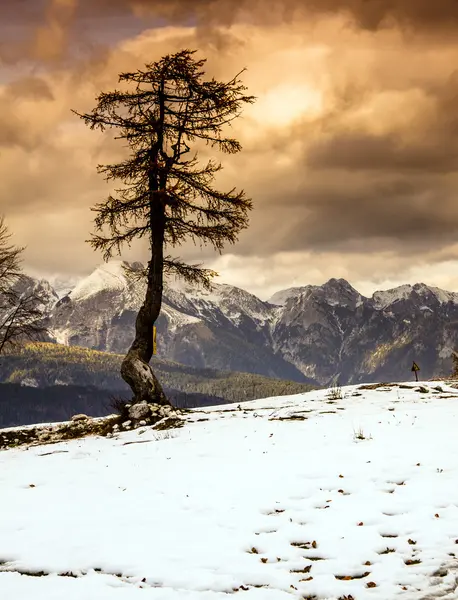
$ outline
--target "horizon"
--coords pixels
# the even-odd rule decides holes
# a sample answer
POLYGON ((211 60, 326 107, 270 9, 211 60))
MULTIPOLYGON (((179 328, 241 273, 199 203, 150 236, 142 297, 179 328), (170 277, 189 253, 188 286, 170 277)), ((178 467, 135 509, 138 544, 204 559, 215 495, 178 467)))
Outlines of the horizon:
MULTIPOLYGON (((224 167, 216 183, 222 189, 243 188, 254 203, 249 226, 234 246, 227 246, 222 255, 186 243, 176 253, 191 263, 200 263, 220 273, 222 280, 265 298, 284 288, 342 277, 363 293, 423 280, 442 289, 458 291, 458 205, 454 199, 458 180, 458 43, 455 33, 458 22, 458 4, 447 0, 397 0, 393 2, 273 0, 268 12, 261 2, 242 0, 200 0, 190 3, 185 0, 22 0, 20 12, 8 0, 0 4, 0 173, 2 177, 0 208, 18 246, 27 246, 23 264, 28 272, 82 276, 102 261, 85 242, 93 230, 93 206, 114 190, 96 173, 96 164, 119 160, 124 150, 111 136, 90 131, 70 110, 92 110, 97 93, 115 88, 119 72, 136 69, 184 47, 197 48, 199 58, 207 58, 206 77, 227 80, 246 66, 241 80, 258 100, 233 123, 233 132, 244 148, 239 155, 217 155, 224 167)), ((146 256, 145 247, 137 244, 122 254, 127 261, 146 256)))

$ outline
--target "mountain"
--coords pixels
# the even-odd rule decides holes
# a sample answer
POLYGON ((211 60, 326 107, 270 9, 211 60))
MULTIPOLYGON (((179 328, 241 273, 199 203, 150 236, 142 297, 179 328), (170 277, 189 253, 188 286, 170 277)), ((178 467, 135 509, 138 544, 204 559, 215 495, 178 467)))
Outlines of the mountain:
MULTIPOLYGON (((215 285, 212 292, 192 289, 182 284, 165 285, 161 315, 158 321, 158 356, 199 368, 211 368, 221 370, 242 371, 306 383, 314 383, 279 353, 273 352, 270 325, 273 307, 245 291, 229 285, 215 285)), ((127 264, 120 261, 113 261, 99 267, 88 277, 80 282, 70 293, 57 302, 50 316, 50 327, 57 342, 124 354, 133 339, 135 318, 144 296, 144 284, 124 271, 127 264)), ((139 269, 142 265, 134 264, 133 269, 139 269)))
MULTIPOLYGON (((337 379, 341 384, 380 380, 402 380, 408 377, 413 360, 420 364, 422 378, 450 373, 451 366, 451 350, 458 347, 458 294, 422 284, 405 285, 389 290, 376 292, 369 298, 363 296, 344 279, 332 279, 320 286, 310 285, 279 291, 266 302, 243 290, 229 285, 215 284, 211 292, 172 282, 165 285, 161 315, 158 321, 158 356, 198 368, 248 372, 306 383, 326 383, 337 379)), ((98 268, 74 287, 71 292, 56 302, 49 313, 49 325, 54 340, 61 343, 123 354, 132 341, 136 313, 142 302, 144 291, 143 283, 125 271, 127 263, 113 261, 98 268)), ((131 266, 134 272, 142 267, 138 262, 131 266)))

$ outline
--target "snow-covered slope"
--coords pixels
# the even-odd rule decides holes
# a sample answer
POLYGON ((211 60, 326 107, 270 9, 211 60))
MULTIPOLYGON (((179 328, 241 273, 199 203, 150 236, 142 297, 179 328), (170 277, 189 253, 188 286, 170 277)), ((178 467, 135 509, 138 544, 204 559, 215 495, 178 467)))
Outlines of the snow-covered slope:
POLYGON ((195 411, 185 416, 184 428, 163 432, 145 429, 118 435, 112 439, 92 438, 46 446, 0 451, 0 599, 5 600, 137 600, 222 600, 238 592, 252 600, 320 599, 393 600, 457 599, 458 588, 458 391, 438 382, 419 388, 413 384, 372 389, 344 388, 341 400, 335 391, 321 390, 303 395, 254 401, 238 409, 235 405, 195 411))
POLYGON ((81 280, 70 293, 71 299, 75 301, 79 300, 83 300, 98 293, 109 290, 123 290, 127 288, 127 282, 123 267, 128 265, 122 261, 111 261, 100 266, 87 277, 81 280))
POLYGON ((392 305, 402 300, 408 300, 413 297, 424 300, 428 303, 434 302, 440 304, 444 304, 451 302, 458 305, 458 293, 441 290, 440 288, 428 286, 424 284, 416 284, 414 285, 404 285, 384 291, 375 292, 372 297, 374 305, 377 309, 382 310, 389 308, 392 305))
POLYGON ((279 291, 272 295, 268 300, 270 304, 278 306, 284 306, 290 298, 295 298, 306 292, 314 286, 304 286, 302 287, 294 287, 279 291))

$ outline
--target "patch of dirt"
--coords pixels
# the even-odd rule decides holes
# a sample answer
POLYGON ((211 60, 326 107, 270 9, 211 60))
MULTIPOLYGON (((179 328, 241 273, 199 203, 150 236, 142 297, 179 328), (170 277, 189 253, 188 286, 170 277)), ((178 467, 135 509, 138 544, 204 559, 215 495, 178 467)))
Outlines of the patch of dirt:
MULTIPOLYGON (((125 576, 121 573, 115 573, 104 571, 98 567, 77 573, 70 571, 57 573, 53 573, 44 571, 36 571, 25 569, 16 569, 12 564, 0 562, 0 572, 9 573, 17 573, 25 577, 30 577, 34 578, 39 577, 79 578, 89 575, 92 571, 98 574, 111 576, 121 580, 125 583, 130 583, 137 584, 138 578, 134 577, 125 576)), ((157 583, 148 584, 146 578, 143 578, 139 587, 159 587, 162 585, 157 583)))
POLYGON ((271 417, 270 416, 269 421, 303 421, 308 419, 308 417, 307 417, 302 414, 298 413, 299 414, 294 414, 282 417, 271 417))
POLYGON ((382 387, 393 387, 398 385, 394 383, 375 383, 373 384, 366 384, 358 387, 359 390, 375 390, 382 387))
POLYGON ((370 572, 364 572, 364 573, 353 575, 334 575, 336 579, 348 581, 349 580, 362 579, 370 575, 370 572))
POLYGON ((378 553, 378 554, 382 555, 396 552, 396 550, 392 548, 388 548, 388 546, 386 549, 378 553))
POLYGON ((307 541, 303 542, 291 542, 291 546, 299 548, 308 550, 313 548, 314 549, 318 548, 317 547, 317 543, 316 541, 308 542, 310 541, 307 541))
POLYGON ((300 569, 296 569, 290 570, 290 573, 303 574, 308 573, 311 571, 312 565, 308 565, 300 569))

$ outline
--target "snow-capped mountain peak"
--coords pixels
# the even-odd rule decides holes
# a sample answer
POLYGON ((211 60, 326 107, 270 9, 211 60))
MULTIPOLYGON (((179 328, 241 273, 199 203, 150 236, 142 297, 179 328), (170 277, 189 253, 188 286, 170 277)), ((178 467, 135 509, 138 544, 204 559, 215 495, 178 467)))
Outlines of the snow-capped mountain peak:
POLYGON ((109 290, 116 290, 120 291, 126 289, 128 285, 124 268, 129 265, 124 261, 111 261, 98 267, 87 277, 81 280, 69 294, 72 301, 80 301, 104 291, 109 290))
POLYGON ((372 297, 374 307, 379 310, 385 310, 399 301, 411 299, 417 297, 423 300, 436 302, 441 305, 450 302, 458 304, 458 293, 446 291, 439 288, 427 285, 423 283, 419 283, 414 285, 406 284, 388 290, 375 292, 372 297))
MULTIPOLYGON (((312 379, 324 384, 337 377, 341 383, 365 380, 399 380, 409 373, 413 359, 421 365, 422 373, 430 377, 451 371, 451 350, 458 347, 458 294, 422 284, 400 286, 390 290, 375 292, 371 299, 364 297, 344 279, 332 279, 320 286, 310 285, 280 291, 265 302, 245 290, 226 284, 214 283, 210 291, 178 281, 165 281, 161 313, 157 322, 159 356, 197 367, 250 372, 299 381, 312 379)), ((129 276, 124 268, 128 263, 113 261, 101 266, 79 283, 68 296, 58 301, 50 314, 50 329, 56 341, 114 352, 125 353, 133 340, 136 315, 144 299, 145 283, 129 276)), ((142 265, 128 265, 135 269, 142 265)))
POLYGON ((311 298, 327 303, 330 306, 350 306, 355 307, 359 305, 362 297, 345 279, 338 279, 332 278, 322 285, 310 285, 299 287, 295 287, 280 291, 274 294, 268 301, 269 303, 277 306, 290 307, 295 306, 300 298, 306 299, 311 298))
POLYGON ((267 301, 270 304, 278 306, 285 306, 287 302, 290 298, 295 298, 299 296, 308 290, 313 286, 303 286, 299 287, 294 287, 279 291, 273 294, 267 301))

